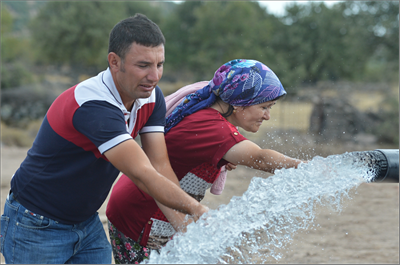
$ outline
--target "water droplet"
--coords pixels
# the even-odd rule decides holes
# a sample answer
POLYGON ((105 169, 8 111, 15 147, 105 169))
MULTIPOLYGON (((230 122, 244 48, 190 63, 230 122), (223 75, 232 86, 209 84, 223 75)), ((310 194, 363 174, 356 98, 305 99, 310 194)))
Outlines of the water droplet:
MULTIPOLYGON (((288 245, 296 233, 313 227, 315 218, 314 206, 328 206, 340 213, 341 207, 341 202, 344 197, 349 198, 350 190, 372 178, 374 174, 369 166, 362 161, 354 160, 347 155, 330 156, 326 158, 317 156, 297 169, 283 169, 275 171, 274 175, 266 178, 258 177, 253 177, 247 191, 240 197, 233 197, 227 205, 222 205, 216 210, 211 210, 196 222, 189 225, 185 234, 176 234, 173 239, 162 248, 160 254, 153 252, 148 263, 154 264, 159 263, 253 263, 249 258, 253 256, 261 257, 263 263, 271 263, 282 258, 288 245), (335 168, 327 172, 326 168, 335 168)), ((318 229, 323 229, 317 224, 318 229)))

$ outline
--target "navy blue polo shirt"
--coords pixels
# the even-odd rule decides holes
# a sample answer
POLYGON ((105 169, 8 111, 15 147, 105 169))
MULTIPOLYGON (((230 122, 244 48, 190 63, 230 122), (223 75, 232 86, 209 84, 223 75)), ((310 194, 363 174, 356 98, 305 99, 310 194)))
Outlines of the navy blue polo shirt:
POLYGON ((158 86, 153 91, 150 97, 136 100, 131 111, 127 111, 114 84, 110 71, 107 69, 96 76, 74 86, 64 92, 53 102, 46 115, 32 147, 28 152, 27 156, 11 180, 11 188, 15 196, 22 205, 33 212, 66 224, 75 224, 85 221, 99 209, 106 198, 119 172, 104 156, 104 152, 125 141, 136 137, 138 133, 155 132, 164 132, 166 107, 162 92, 158 86))

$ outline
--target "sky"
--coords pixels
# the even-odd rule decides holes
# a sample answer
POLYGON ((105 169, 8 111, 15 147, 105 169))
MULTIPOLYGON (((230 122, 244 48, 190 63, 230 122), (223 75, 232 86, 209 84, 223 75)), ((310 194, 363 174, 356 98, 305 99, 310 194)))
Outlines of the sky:
MULTIPOLYGON (((311 1, 257 1, 261 4, 259 5, 266 6, 269 14, 270 13, 271 13, 277 16, 280 16, 284 15, 285 10, 285 6, 293 2, 302 3, 306 4, 307 3, 311 1)), ((324 2, 326 6, 330 7, 332 5, 341 1, 312 1, 315 2, 324 2)))
MULTIPOLYGON (((305 4, 311 1, 284 1, 273 0, 271 1, 258 1, 262 6, 266 6, 269 13, 273 14, 277 16, 283 16, 285 11, 285 6, 291 3, 295 2, 299 3, 303 3, 305 4)), ((311 2, 324 2, 326 6, 330 7, 332 5, 336 3, 342 1, 313 1, 311 2)), ((184 1, 172 1, 178 3, 182 2, 184 1)))

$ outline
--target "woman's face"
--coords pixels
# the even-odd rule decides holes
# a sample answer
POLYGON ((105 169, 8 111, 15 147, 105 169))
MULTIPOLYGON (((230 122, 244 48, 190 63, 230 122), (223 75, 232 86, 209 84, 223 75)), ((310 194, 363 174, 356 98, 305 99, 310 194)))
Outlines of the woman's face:
POLYGON ((247 131, 254 133, 258 131, 261 125, 264 120, 270 120, 270 111, 272 106, 276 104, 276 100, 270 101, 259 104, 246 107, 233 107, 237 110, 230 116, 231 120, 227 119, 234 125, 242 128, 247 131))

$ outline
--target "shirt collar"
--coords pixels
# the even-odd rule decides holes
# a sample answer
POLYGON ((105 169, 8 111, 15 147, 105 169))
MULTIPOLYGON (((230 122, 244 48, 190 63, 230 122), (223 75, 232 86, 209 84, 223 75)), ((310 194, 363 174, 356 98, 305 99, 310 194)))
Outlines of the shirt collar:
POLYGON ((129 113, 129 111, 127 111, 123 103, 120 95, 116 87, 109 68, 106 68, 108 69, 104 71, 102 77, 102 81, 103 83, 114 98, 115 100, 123 111, 129 113))

